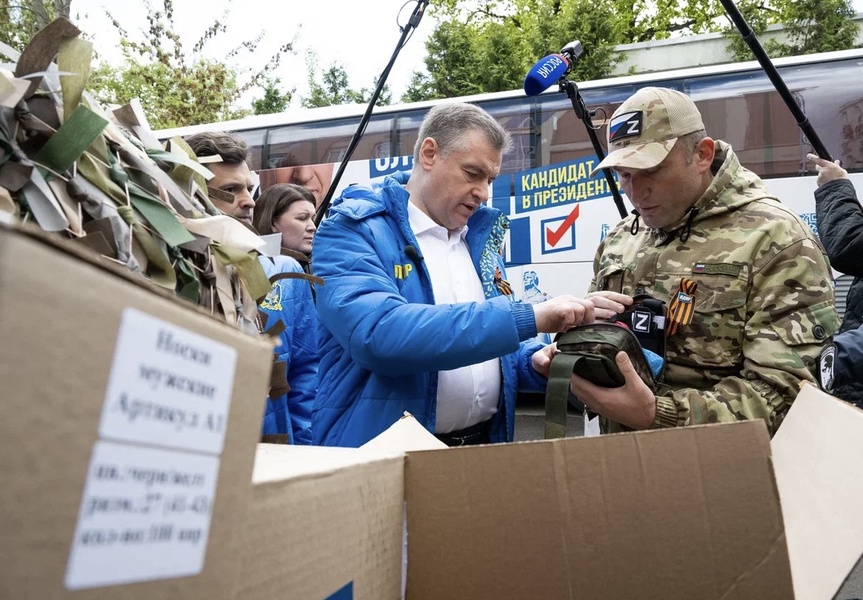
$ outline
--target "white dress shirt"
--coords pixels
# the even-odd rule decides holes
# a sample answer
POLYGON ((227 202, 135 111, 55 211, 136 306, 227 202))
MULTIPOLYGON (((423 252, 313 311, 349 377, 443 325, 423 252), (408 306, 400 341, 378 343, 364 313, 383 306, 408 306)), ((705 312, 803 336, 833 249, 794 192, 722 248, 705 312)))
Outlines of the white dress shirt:
MULTIPOLYGON (((444 227, 436 224, 432 219, 409 201, 408 206, 410 226, 417 239, 420 251, 430 275, 436 305, 486 301, 483 288, 470 256, 470 252, 466 242, 467 226, 451 233, 444 227)), ((462 429, 489 419, 497 412, 501 387, 500 359, 496 358, 484 362, 438 373, 438 384, 435 433, 445 433, 462 429)), ((460 334, 454 330, 453 335, 460 334)))

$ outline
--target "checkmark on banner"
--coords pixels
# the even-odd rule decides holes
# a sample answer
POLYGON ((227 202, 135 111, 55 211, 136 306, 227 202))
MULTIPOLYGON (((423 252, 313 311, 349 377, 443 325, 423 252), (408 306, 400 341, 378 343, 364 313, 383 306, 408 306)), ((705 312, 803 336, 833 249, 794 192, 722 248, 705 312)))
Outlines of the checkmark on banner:
POLYGON ((545 227, 545 235, 547 244, 552 248, 556 246, 567 232, 572 228, 579 215, 579 205, 576 205, 573 210, 555 230, 549 227, 545 227))

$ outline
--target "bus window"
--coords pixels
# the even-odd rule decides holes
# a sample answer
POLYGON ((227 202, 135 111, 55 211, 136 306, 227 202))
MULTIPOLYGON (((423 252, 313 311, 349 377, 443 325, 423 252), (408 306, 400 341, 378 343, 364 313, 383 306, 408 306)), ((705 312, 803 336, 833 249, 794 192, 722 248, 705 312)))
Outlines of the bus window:
POLYGON ((482 107, 490 114, 506 129, 511 133, 512 145, 510 151, 502 158, 501 173, 505 173, 532 168, 535 162, 535 154, 532 139, 533 130, 530 116, 531 102, 519 98, 493 101, 487 103, 482 107))
POLYGON ((419 127, 426 113, 426 110, 409 110, 393 117, 393 138, 397 145, 397 151, 399 156, 413 156, 414 149, 418 136, 419 127))
POLYGON ((243 139, 249 146, 249 161, 251 170, 258 170, 262 168, 262 159, 266 134, 266 130, 260 129, 255 130, 239 131, 234 134, 243 139))

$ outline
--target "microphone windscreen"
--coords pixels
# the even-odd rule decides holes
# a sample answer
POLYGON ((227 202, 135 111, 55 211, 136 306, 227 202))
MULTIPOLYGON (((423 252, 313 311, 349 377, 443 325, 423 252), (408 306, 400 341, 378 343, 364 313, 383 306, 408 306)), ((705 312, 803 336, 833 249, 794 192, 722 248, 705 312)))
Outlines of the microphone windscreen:
POLYGON ((542 59, 533 66, 529 71, 524 80, 524 91, 529 96, 538 95, 555 83, 565 74, 569 66, 568 60, 561 54, 552 54, 542 59))
POLYGON ((424 260, 419 254, 416 248, 412 245, 407 245, 404 249, 406 256, 411 259, 414 263, 424 260))

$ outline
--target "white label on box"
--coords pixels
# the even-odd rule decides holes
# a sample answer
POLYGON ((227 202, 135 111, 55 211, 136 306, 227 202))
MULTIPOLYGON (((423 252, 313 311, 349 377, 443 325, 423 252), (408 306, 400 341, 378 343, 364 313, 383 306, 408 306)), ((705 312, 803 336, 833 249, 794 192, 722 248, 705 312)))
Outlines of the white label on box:
POLYGON ((122 315, 112 367, 109 377, 100 429, 100 437, 220 454, 223 446, 236 366, 237 354, 235 349, 132 308, 127 308, 122 315))
POLYGON ((68 589, 80 589, 168 578, 197 575, 203 569, 220 461, 217 457, 98 441, 94 446, 64 583, 68 589))

